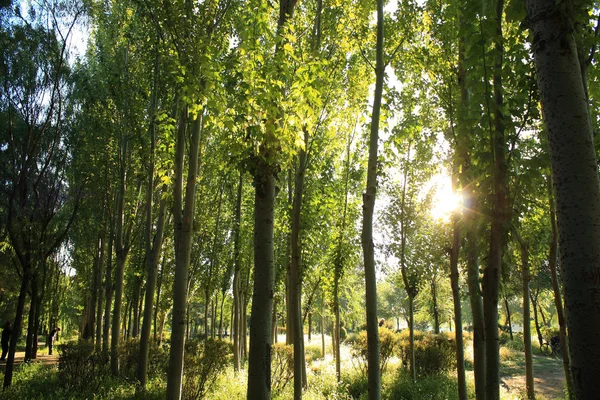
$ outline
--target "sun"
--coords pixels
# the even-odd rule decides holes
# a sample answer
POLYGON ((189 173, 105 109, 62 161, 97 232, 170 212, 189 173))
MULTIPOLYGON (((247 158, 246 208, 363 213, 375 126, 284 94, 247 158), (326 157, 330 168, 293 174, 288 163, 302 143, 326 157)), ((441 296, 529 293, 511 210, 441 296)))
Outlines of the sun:
POLYGON ((450 177, 444 174, 438 174, 432 178, 432 183, 435 188, 435 194, 433 198, 432 205, 430 212, 433 218, 439 220, 448 220, 453 212, 462 206, 462 197, 459 193, 453 192, 450 177))

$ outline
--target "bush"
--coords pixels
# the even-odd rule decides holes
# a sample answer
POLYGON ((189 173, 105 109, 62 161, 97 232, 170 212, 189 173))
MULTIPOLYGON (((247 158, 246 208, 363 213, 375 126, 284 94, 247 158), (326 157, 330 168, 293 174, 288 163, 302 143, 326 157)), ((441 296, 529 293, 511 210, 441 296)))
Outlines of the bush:
MULTIPOLYGON (((455 341, 444 334, 426 334, 415 330, 415 363, 417 375, 422 376, 428 376, 438 374, 449 371, 455 367, 456 358, 455 351, 455 341)), ((402 332, 400 342, 400 357, 405 365, 410 365, 411 358, 410 355, 410 346, 409 335, 402 332)))
POLYGON ((307 362, 311 362, 318 359, 323 358, 322 352, 322 348, 320 344, 311 344, 305 346, 305 354, 306 360, 307 362))
MULTIPOLYGON (((383 374, 391 357, 394 355, 398 346, 398 336, 391 330, 385 327, 379 327, 380 361, 380 373, 383 374)), ((366 376, 368 360, 367 335, 367 331, 363 331, 351 342, 351 352, 353 361, 360 371, 366 376)))
POLYGON ((276 343, 272 347, 271 372, 271 389, 274 394, 281 392, 293 377, 294 369, 294 362, 293 347, 288 345, 276 343))
POLYGON ((204 398, 211 389, 219 374, 223 371, 230 362, 231 348, 231 343, 216 339, 207 339, 206 342, 195 340, 191 340, 186 343, 184 366, 184 376, 182 392, 182 398, 185 400, 195 400, 204 398))
MULTIPOLYGON (((130 380, 137 380, 137 373, 140 357, 140 340, 137 338, 132 338, 121 344, 119 355, 120 372, 122 376, 130 380)), ((168 365, 169 355, 167 350, 151 339, 150 343, 148 359, 148 366, 147 370, 148 378, 152 378, 166 375, 168 365)))
POLYGON ((58 346, 60 352, 59 361, 59 376, 63 386, 71 390, 89 393, 96 393, 109 373, 108 365, 100 354, 94 352, 93 342, 81 340, 77 342, 69 342, 58 346))
POLYGON ((396 400, 452 400, 457 399, 458 387, 456 379, 452 378, 445 374, 434 375, 421 378, 414 384, 409 374, 401 370, 397 380, 395 380, 390 389, 389 399, 396 400))

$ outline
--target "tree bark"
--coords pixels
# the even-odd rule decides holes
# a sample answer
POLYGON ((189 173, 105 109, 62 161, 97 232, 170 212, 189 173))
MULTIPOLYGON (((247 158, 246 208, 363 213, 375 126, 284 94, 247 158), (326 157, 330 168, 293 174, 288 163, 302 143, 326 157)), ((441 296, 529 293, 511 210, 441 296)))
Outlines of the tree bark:
POLYGON ((262 400, 270 399, 271 393, 271 319, 273 300, 274 271, 273 266, 273 243, 275 188, 275 178, 272 171, 266 165, 263 171, 255 173, 255 199, 254 262, 255 266, 254 275, 254 285, 250 325, 250 348, 248 364, 248 379, 247 400, 262 400))
POLYGON ((366 295, 366 311, 368 354, 368 394, 369 400, 379 400, 381 396, 379 342, 377 310, 377 294, 373 236, 373 217, 377 187, 377 168, 380 113, 385 71, 383 51, 384 43, 384 14, 383 10, 384 4, 383 0, 377 0, 377 31, 376 54, 376 64, 375 68, 376 79, 369 142, 369 155, 367 171, 367 186, 363 198, 362 244, 364 260, 366 295))
POLYGON ((196 182, 198 171, 200 147, 204 110, 200 109, 194 119, 189 147, 190 156, 187 179, 185 187, 185 199, 183 185, 185 144, 188 115, 187 107, 183 108, 180 116, 175 153, 174 217, 175 225, 175 258, 176 266, 173 287, 174 299, 172 321, 171 345, 167 381, 167 400, 179 400, 181 396, 184 356, 188 280, 194 219, 196 182))
POLYGON ((241 209, 243 189, 243 171, 240 172, 238 183, 235 214, 234 221, 234 268, 233 291, 234 317, 232 323, 232 333, 234 354, 233 357, 234 369, 237 373, 240 369, 241 355, 240 345, 241 335, 241 304, 240 281, 240 272, 241 267, 240 258, 240 235, 241 209))
POLYGON ((298 159, 298 167, 296 171, 292 212, 291 237, 291 257, 289 286, 290 294, 288 307, 291 309, 291 326, 293 330, 294 364, 294 400, 302 400, 302 390, 306 387, 303 371, 305 367, 304 341, 301 302, 302 282, 302 273, 300 239, 299 239, 304 182, 307 164, 308 131, 304 129, 304 148, 299 150, 298 159))
POLYGON ((493 113, 492 145, 493 163, 492 177, 493 183, 492 220, 487 264, 483 276, 483 300, 485 324, 486 350, 486 400, 499 400, 499 387, 500 383, 499 372, 500 359, 499 354, 498 315, 498 305, 500 274, 507 231, 506 225, 508 221, 508 198, 506 149, 503 94, 502 79, 502 68, 504 51, 503 44, 502 22, 504 10, 504 0, 496 0, 494 19, 495 30, 493 38, 494 50, 493 90, 494 94, 493 113))
POLYGON ((510 309, 509 306, 508 299, 505 295, 504 298, 504 303, 506 311, 507 316, 507 320, 506 321, 508 325, 510 337, 511 342, 514 339, 513 334, 512 326, 510 309))
POLYGON ((571 24, 571 9, 551 2, 536 0, 527 0, 528 18, 533 36, 532 43, 543 113, 543 119, 548 135, 555 192, 561 265, 564 290, 566 318, 569 334, 568 346, 571 359, 571 369, 573 381, 573 392, 576 398, 594 398, 600 390, 600 348, 597 344, 597 333, 600 329, 600 219, 600 184, 589 116, 589 109, 583 87, 576 47, 571 24))
POLYGON ((547 184, 552 232, 549 254, 549 262, 555 306, 556 308, 560 334, 560 340, 562 351, 563 368, 565 376, 568 397, 573 398, 573 382, 570 365, 570 357, 568 343, 567 329, 560 288, 560 283, 558 278, 557 267, 558 232, 556 222, 556 214, 553 196, 551 178, 547 177, 547 184))
MULTIPOLYGON (((467 391, 465 370, 464 357, 464 352, 461 303, 460 296, 458 263, 460 247, 461 235, 459 224, 459 216, 458 211, 454 211, 452 216, 453 234, 452 246, 450 252, 450 276, 453 299, 454 311, 455 336, 458 388, 458 400, 467 400, 467 391)), ((457 171, 453 171, 452 180, 453 190, 456 190, 457 181, 456 177, 457 171)))

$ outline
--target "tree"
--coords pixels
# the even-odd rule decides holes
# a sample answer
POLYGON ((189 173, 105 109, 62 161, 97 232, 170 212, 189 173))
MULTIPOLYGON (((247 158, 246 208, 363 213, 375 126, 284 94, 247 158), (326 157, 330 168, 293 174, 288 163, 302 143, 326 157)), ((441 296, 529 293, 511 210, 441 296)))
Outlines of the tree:
POLYGON ((544 122, 547 129, 556 202, 560 257, 564 288, 566 318, 569 330, 569 349, 573 379, 573 387, 576 398, 593 397, 598 390, 599 383, 596 377, 600 374, 600 366, 596 361, 600 356, 600 349, 596 344, 597 338, 595 333, 600 329, 600 309, 597 301, 600 288, 598 265, 600 265, 600 222, 600 187, 587 103, 577 57, 577 51, 571 31, 571 11, 567 7, 537 0, 528 0, 527 5, 528 19, 533 37, 532 44, 536 67, 544 122))

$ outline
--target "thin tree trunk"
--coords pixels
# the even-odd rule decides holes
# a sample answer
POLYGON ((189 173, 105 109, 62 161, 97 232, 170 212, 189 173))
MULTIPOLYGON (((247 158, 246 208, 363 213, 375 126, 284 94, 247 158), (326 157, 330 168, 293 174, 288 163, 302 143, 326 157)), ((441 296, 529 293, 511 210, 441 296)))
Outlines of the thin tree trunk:
POLYGON ((240 369, 241 359, 240 341, 241 339, 241 304, 240 281, 240 232, 241 210, 243 187, 243 172, 240 171, 238 183, 235 214, 234 225, 234 270, 233 291, 234 317, 232 323, 232 331, 234 354, 233 359, 234 369, 237 373, 240 369))
POLYGON ((539 344, 540 348, 543 344, 543 337, 539 324, 537 308, 537 293, 536 296, 533 296, 530 291, 530 296, 533 307, 534 315, 534 319, 535 327, 537 334, 539 344))
POLYGON ((522 287, 523 303, 523 327, 526 379, 526 390, 528 399, 535 399, 534 384, 532 349, 531 337, 530 316, 529 287, 530 276, 529 271, 529 252, 527 244, 521 239, 519 241, 521 249, 522 287))
POLYGON ((409 308, 409 336, 410 358, 410 372, 413 383, 416 383, 416 360, 415 353, 414 330, 414 297, 409 294, 408 296, 409 308))
POLYGON ((113 285, 112 282, 112 269, 114 234, 114 216, 110 214, 110 225, 108 241, 107 262, 105 273, 105 296, 106 298, 105 305, 103 330, 102 347, 102 352, 104 360, 108 363, 109 357, 109 343, 111 330, 110 319, 111 321, 112 298, 113 285))
POLYGON ((102 277, 103 273, 105 252, 106 244, 106 227, 103 228, 104 232, 100 242, 100 255, 98 273, 99 274, 97 290, 97 300, 98 302, 96 314, 96 321, 95 344, 95 351, 99 354, 102 349, 102 321, 104 301, 103 293, 104 293, 102 282, 102 277))
POLYGON ((220 310, 219 324, 218 331, 218 338, 221 339, 223 338, 223 313, 225 298, 225 293, 222 293, 222 297, 221 301, 220 310))
POLYGON ((560 341, 562 350, 563 368, 565 374, 565 378, 568 397, 572 398, 574 394, 573 389, 573 379, 571 373, 568 340, 565 317, 560 289, 560 283, 558 278, 557 267, 558 232, 556 222, 556 215, 551 180, 548 176, 547 181, 547 186, 549 199, 550 213, 550 217, 552 229, 552 235, 549 253, 549 264, 551 275, 554 299, 558 319, 560 335, 560 341))
POLYGON ((511 319, 511 315, 509 305, 508 300, 506 296, 504 296, 504 303, 506 311, 507 316, 507 320, 506 321, 508 325, 510 337, 511 342, 514 338, 513 335, 511 319))
POLYGON ((184 356, 188 280, 194 219, 196 182, 198 171, 200 147, 204 110, 200 109, 194 119, 189 150, 190 157, 184 200, 184 189, 183 185, 185 144, 187 119, 187 106, 181 113, 177 137, 175 155, 174 219, 175 223, 175 260, 176 264, 173 288, 174 299, 172 321, 171 345, 167 381, 167 400, 179 400, 181 396, 184 356))
POLYGON ((376 197, 377 183, 377 173, 378 145, 380 113, 385 73, 384 56, 384 25, 383 0, 377 0, 377 33, 376 56, 376 78, 369 143, 369 154, 367 174, 367 187, 363 197, 363 211, 362 244, 364 259, 366 294, 366 312, 368 351, 368 372, 369 400, 379 400, 381 396, 381 389, 379 364, 379 342, 377 308, 377 293, 375 269, 373 234, 373 216, 376 197))
MULTIPOLYGON (((454 211, 452 216, 453 234, 452 246, 450 252, 450 276, 453 299, 454 312, 455 335, 457 368, 458 390, 458 400, 467 400, 467 391, 465 370, 464 357, 464 349, 463 338, 461 301, 460 296, 458 263, 461 238, 461 234, 459 224, 459 216, 458 211, 454 211)), ((456 190, 457 180, 457 168, 454 169, 452 177, 452 182, 453 190, 456 190)))
POLYGON ((577 399, 595 398, 600 390, 600 347, 597 342, 600 325, 600 241, 600 183, 598 175, 595 149, 589 117, 589 109, 583 87, 572 24, 573 16, 571 8, 565 7, 558 9, 555 3, 539 0, 527 0, 529 26, 534 38, 532 46, 535 61, 544 122, 548 134, 553 181, 556 194, 556 204, 562 274, 565 300, 566 321, 568 326, 568 343, 573 381, 573 391, 577 399))
POLYGON ((291 259, 289 287, 290 287, 290 301, 289 306, 292 312, 291 315, 292 320, 294 356, 294 400, 302 400, 302 390, 306 387, 303 371, 305 367, 304 342, 301 301, 302 275, 301 252, 299 235, 305 174, 307 165, 307 154, 306 149, 308 145, 308 132, 305 128, 304 133, 304 149, 299 150, 298 161, 298 167, 296 171, 292 214, 291 233, 291 259))
POLYGON ((17 344, 20 337, 22 326, 23 317, 28 286, 29 286, 31 278, 31 266, 27 265, 23 265, 23 272, 20 291, 17 303, 16 314, 13 326, 13 330, 10 339, 8 356, 5 368, 3 388, 6 388, 11 385, 14 367, 14 362, 17 344))
POLYGON ((432 298, 433 306, 434 328, 434 333, 439 335, 440 331, 440 327, 439 316, 437 300, 437 292, 436 277, 435 274, 431 282, 431 286, 432 298))

